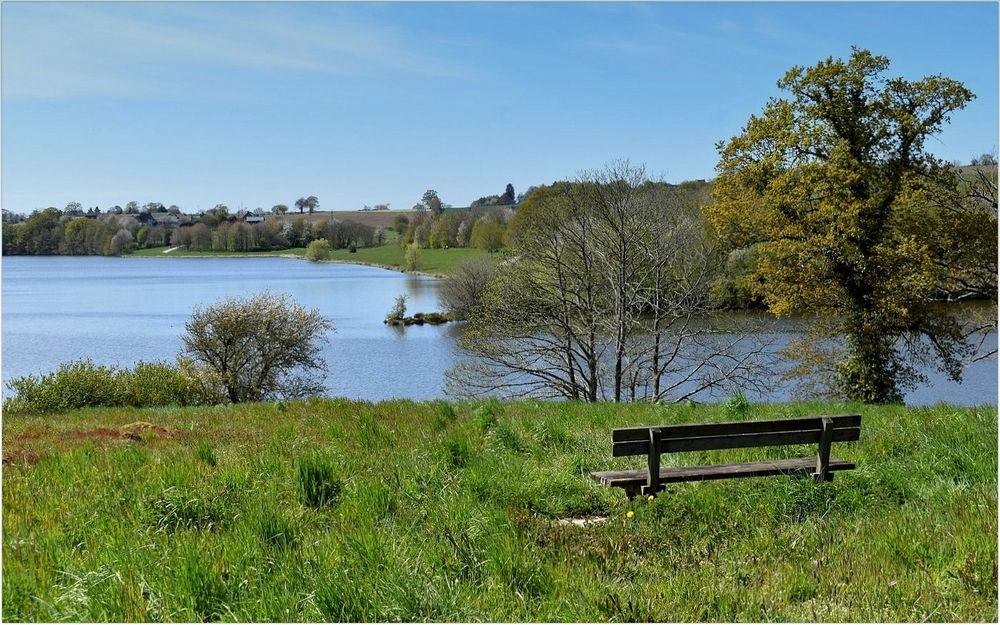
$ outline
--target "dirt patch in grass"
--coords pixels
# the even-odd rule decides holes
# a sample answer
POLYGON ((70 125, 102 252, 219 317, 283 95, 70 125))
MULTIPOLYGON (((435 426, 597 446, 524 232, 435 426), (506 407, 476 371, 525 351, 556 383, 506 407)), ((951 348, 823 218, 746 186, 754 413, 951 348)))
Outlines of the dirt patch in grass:
POLYGON ((122 436, 130 439, 137 440, 143 436, 152 436, 166 438, 175 438, 183 436, 185 433, 178 430, 172 430, 143 421, 140 421, 124 425, 121 430, 122 436))
POLYGON ((92 430, 69 430, 58 433, 59 437, 63 439, 79 440, 94 439, 101 439, 112 440, 122 438, 122 432, 111 428, 97 428, 92 430))
POLYGON ((173 439, 183 437, 187 432, 170 429, 141 421, 128 424, 120 428, 100 427, 89 429, 52 430, 36 430, 17 434, 12 437, 14 442, 33 441, 50 438, 62 441, 83 440, 104 440, 111 441, 130 440, 135 441, 155 439, 173 439))
POLYGON ((12 436, 13 440, 18 441, 29 441, 43 438, 51 432, 47 430, 31 430, 33 431, 23 432, 12 436))
POLYGON ((8 450, 3 453, 2 460, 2 464, 6 466, 14 464, 23 464, 30 465, 36 463, 42 458, 39 452, 27 450, 8 450))

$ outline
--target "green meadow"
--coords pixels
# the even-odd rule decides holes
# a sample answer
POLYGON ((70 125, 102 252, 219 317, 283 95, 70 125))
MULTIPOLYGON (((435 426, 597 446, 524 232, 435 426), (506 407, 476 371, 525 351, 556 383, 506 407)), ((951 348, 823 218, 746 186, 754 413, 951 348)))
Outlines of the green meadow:
MULTIPOLYGON (((491 257, 488 252, 475 248, 449 248, 443 249, 430 248, 419 250, 416 271, 429 274, 444 275, 452 273, 462 261, 472 258, 491 257)), ((367 264, 402 270, 405 262, 405 249, 393 243, 377 247, 367 248, 358 248, 356 252, 352 253, 347 250, 332 250, 330 259, 345 262, 367 264)))
MULTIPOLYGON (((310 400, 211 407, 86 409, 57 415, 3 415, 3 617, 12 621, 993 621, 997 619, 997 408, 881 407, 816 403, 658 406, 530 402, 445 402, 310 400), (620 490, 603 488, 589 479, 589 471, 643 466, 643 458, 610 459, 610 429, 621 426, 829 414, 856 411, 864 414, 860 443, 834 444, 834 455, 858 464, 829 483, 776 477, 672 485, 655 499, 628 501, 620 490)), ((665 454, 663 463, 699 464, 811 454, 813 447, 665 454)))

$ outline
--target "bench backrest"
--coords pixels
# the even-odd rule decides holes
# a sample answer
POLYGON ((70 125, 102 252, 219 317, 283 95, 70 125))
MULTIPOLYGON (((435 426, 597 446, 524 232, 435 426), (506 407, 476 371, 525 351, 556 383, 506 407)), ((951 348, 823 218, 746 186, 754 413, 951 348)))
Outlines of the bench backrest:
POLYGON ((771 420, 617 428, 612 431, 612 457, 648 455, 651 437, 650 430, 660 429, 660 453, 803 444, 820 444, 823 418, 832 420, 832 442, 858 441, 860 437, 861 414, 846 414, 826 417, 820 416, 771 420))

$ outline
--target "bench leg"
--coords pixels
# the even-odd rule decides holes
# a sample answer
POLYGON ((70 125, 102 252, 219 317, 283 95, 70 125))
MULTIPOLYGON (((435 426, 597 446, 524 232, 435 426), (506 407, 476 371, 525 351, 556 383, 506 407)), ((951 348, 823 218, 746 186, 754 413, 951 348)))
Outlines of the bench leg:
POLYGON ((642 494, 647 495, 655 495, 659 489, 660 469, 660 462, 662 431, 657 428, 650 428, 649 433, 648 464, 648 470, 647 485, 642 488, 642 494))
POLYGON ((813 475, 815 482, 832 481, 833 477, 832 473, 828 470, 830 458, 832 441, 833 427, 832 419, 825 417, 822 420, 822 428, 819 443, 819 447, 817 455, 816 471, 813 475))

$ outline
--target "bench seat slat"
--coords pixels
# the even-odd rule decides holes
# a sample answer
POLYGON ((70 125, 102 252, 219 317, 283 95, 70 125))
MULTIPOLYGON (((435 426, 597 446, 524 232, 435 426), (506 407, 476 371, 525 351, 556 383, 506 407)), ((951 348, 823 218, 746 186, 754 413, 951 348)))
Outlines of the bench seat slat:
MULTIPOLYGON (((653 426, 661 430, 663 439, 697 437, 766 433, 795 430, 821 430, 823 416, 750 421, 740 421, 698 424, 685 424, 653 426)), ((612 430, 612 442, 640 441, 648 440, 650 426, 618 428, 612 430)), ((861 427, 861 414, 829 415, 835 429, 850 427, 861 427)))
MULTIPOLYGON (((663 436, 661 446, 662 453, 710 450, 801 444, 815 444, 819 442, 821 430, 817 428, 813 430, 801 430, 689 437, 680 438, 663 436)), ((647 455, 649 444, 648 440, 616 442, 612 443, 612 456, 617 457, 643 455, 647 455)), ((860 427, 842 427, 833 429, 832 442, 847 442, 860 440, 860 427)))
MULTIPOLYGON (((769 476, 783 474, 812 474, 816 469, 816 456, 800 458, 743 463, 715 465, 660 468, 660 483, 670 483, 732 478, 769 476)), ((647 483, 647 469, 635 470, 592 472, 591 477, 603 485, 621 487, 639 486, 647 483)), ((855 468, 855 464, 847 461, 831 458, 828 471, 850 470, 855 468)))

